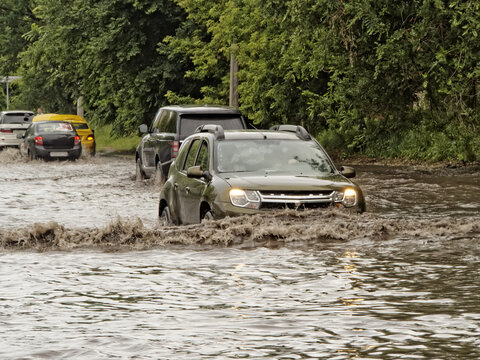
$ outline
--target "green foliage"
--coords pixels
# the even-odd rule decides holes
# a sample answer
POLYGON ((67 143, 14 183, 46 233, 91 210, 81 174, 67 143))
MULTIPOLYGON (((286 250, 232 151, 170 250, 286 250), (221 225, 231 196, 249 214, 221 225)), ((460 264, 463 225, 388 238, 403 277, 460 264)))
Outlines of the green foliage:
POLYGON ((26 87, 23 92, 24 102, 38 104, 53 112, 76 112, 74 105, 79 96, 83 96, 87 119, 97 124, 112 124, 114 131, 120 134, 134 131, 138 124, 151 121, 158 107, 167 104, 166 91, 174 91, 184 96, 197 93, 200 86, 195 82, 185 82, 184 75, 191 65, 182 53, 172 53, 164 43, 165 37, 176 35, 177 31, 181 32, 185 22, 185 13, 172 1, 99 0, 93 3, 88 0, 37 0, 35 14, 38 20, 32 24, 31 29, 24 37, 31 42, 23 53, 22 73, 26 87))
POLYGON ((26 42, 22 35, 29 30, 33 17, 31 6, 29 0, 3 0, 0 6, 0 76, 15 75, 19 64, 18 54, 24 49, 26 42))
MULTIPOLYGON (((6 76, 16 76, 20 61, 19 55, 24 49, 26 45, 26 41, 23 36, 29 29, 34 17, 32 11, 31 1, 27 0, 3 0, 0 6, 0 78, 6 76)), ((15 105, 15 98, 18 93, 18 88, 17 84, 10 83, 9 87, 10 103, 10 108, 15 105)), ((6 98, 5 83, 0 83, 2 87, 0 91, 0 109, 6 109, 6 98)))
POLYGON ((327 144, 351 153, 358 152, 373 156, 400 156, 433 160, 452 159, 471 161, 480 159, 480 146, 477 134, 480 124, 480 3, 474 0, 415 0, 404 2, 388 0, 101 0, 94 2, 86 0, 5 0, 0 9, 0 69, 24 77, 15 90, 14 102, 33 108, 41 105, 49 111, 72 111, 77 98, 84 95, 87 117, 98 124, 111 124, 115 133, 130 133, 141 123, 150 121, 157 107, 169 103, 228 103, 230 56, 234 54, 239 64, 239 101, 241 110, 260 127, 268 127, 275 123, 301 124, 327 144))

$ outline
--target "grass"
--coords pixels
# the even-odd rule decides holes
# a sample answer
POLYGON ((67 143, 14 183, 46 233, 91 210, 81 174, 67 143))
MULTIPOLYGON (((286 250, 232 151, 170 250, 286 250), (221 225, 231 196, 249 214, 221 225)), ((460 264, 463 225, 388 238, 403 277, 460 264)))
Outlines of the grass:
POLYGON ((114 152, 130 154, 134 154, 135 150, 141 139, 141 137, 137 135, 132 135, 121 137, 113 136, 111 135, 112 125, 106 125, 104 126, 99 126, 95 127, 95 132, 96 146, 97 152, 114 152))

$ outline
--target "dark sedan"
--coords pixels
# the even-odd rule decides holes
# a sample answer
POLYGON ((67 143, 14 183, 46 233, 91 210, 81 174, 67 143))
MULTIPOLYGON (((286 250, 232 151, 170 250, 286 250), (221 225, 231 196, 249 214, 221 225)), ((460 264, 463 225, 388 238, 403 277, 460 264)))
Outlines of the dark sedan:
POLYGON ((81 140, 72 124, 65 121, 46 121, 33 123, 22 135, 17 136, 22 139, 20 145, 20 151, 22 155, 27 156, 31 160, 38 158, 49 159, 64 159, 75 160, 80 157, 82 149, 81 144, 81 140))

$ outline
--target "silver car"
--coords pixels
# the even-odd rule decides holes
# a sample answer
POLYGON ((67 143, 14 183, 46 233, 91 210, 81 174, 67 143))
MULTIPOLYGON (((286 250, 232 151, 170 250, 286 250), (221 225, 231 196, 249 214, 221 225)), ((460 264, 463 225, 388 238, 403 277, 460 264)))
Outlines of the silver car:
POLYGON ((23 134, 32 122, 34 113, 30 111, 15 110, 17 111, 4 111, 0 113, 0 149, 8 147, 19 147, 21 140, 17 138, 17 134, 23 134))

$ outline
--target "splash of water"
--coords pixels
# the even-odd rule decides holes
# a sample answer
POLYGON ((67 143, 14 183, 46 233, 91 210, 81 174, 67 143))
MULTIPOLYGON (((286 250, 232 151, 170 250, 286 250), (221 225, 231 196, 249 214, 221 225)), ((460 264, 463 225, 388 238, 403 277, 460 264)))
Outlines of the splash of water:
POLYGON ((0 151, 0 163, 3 164, 7 164, 16 163, 22 160, 22 157, 18 148, 7 148, 0 151))
POLYGON ((327 210, 312 210, 299 212, 292 210, 288 210, 250 216, 244 216, 204 222, 198 225, 157 227, 151 228, 145 227, 140 219, 117 219, 104 227, 70 229, 56 222, 36 223, 30 227, 0 232, 0 245, 5 249, 15 250, 30 249, 39 251, 58 250, 71 250, 81 248, 98 248, 106 251, 129 250, 138 250, 169 246, 200 246, 223 247, 227 246, 250 247, 330 242, 347 242, 352 240, 367 239, 374 241, 383 241, 395 238, 428 239, 480 238, 480 219, 474 218, 451 219, 441 218, 436 220, 386 219, 374 214, 362 214, 350 213, 334 209, 327 210))

